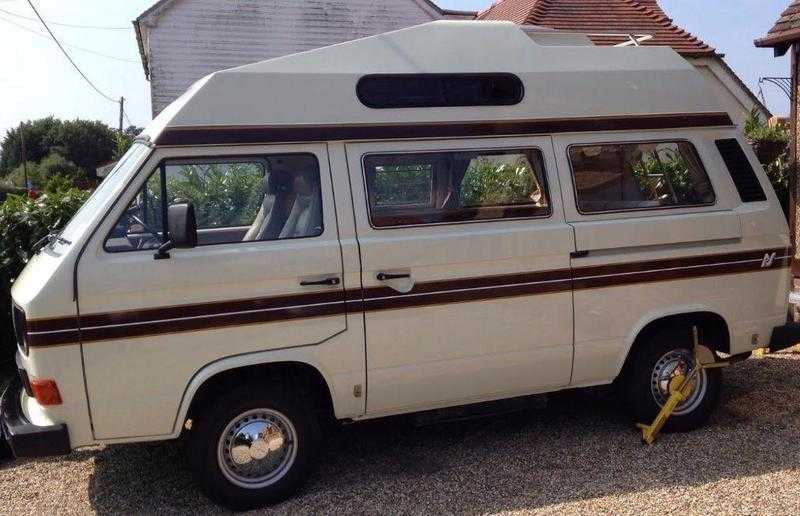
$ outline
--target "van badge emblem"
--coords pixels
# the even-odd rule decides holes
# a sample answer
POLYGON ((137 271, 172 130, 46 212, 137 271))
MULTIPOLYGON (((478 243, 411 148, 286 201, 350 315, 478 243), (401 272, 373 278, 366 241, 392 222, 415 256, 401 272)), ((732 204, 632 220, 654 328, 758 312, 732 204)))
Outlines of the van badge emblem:
POLYGON ((768 268, 772 266, 774 261, 776 257, 776 253, 775 252, 771 253, 766 253, 761 263, 761 268, 768 268))

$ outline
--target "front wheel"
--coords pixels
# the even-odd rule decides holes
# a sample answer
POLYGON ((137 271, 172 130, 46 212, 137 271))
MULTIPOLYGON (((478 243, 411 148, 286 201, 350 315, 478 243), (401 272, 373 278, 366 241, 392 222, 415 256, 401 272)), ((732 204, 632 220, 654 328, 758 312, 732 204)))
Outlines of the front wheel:
MULTIPOLYGON (((624 396, 629 413, 635 423, 651 423, 669 397, 669 381, 678 374, 688 375, 694 369, 693 343, 690 329, 686 330, 663 332, 654 336, 649 342, 645 342, 635 350, 623 380, 624 396)), ((664 427, 665 431, 681 432, 693 430, 703 425, 718 405, 722 386, 722 375, 720 369, 707 369, 701 371, 692 391, 687 399, 678 405, 664 427)))
POLYGON ((193 475, 205 494, 214 501, 232 510, 249 510, 279 502, 291 496, 308 478, 319 448, 320 432, 310 402, 285 390, 276 390, 275 386, 253 386, 240 388, 212 400, 201 414, 188 437, 187 453, 193 475))

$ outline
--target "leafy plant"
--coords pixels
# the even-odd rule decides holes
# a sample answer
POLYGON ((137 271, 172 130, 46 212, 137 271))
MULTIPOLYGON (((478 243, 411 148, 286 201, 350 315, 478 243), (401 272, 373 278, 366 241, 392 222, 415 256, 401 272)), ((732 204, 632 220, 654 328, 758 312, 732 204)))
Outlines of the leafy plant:
POLYGON ((657 152, 653 151, 644 153, 639 161, 633 164, 632 173, 640 189, 647 199, 654 200, 666 198, 670 200, 669 204, 675 203, 679 204, 696 202, 696 191, 692 182, 692 175, 689 167, 685 160, 679 152, 671 149, 661 149, 657 152))
POLYGON ((786 128, 776 125, 771 126, 762 121, 754 109, 748 117, 745 123, 745 133, 746 137, 753 147, 754 151, 765 170, 787 217, 789 212, 789 182, 790 168, 788 156, 789 132, 786 128))
POLYGON ((776 160, 786 151, 789 141, 789 132, 783 127, 779 125, 770 125, 764 122, 759 116, 755 108, 749 115, 745 123, 745 133, 746 137, 753 147, 755 152, 758 157, 760 162, 766 166, 776 160))
POLYGON ((15 343, 10 315, 10 291, 12 284, 30 258, 34 244, 50 232, 57 230, 64 226, 85 201, 90 193, 73 188, 68 179, 53 177, 48 185, 48 189, 38 199, 31 199, 26 196, 10 194, 0 206, 0 361, 12 358, 15 343))
POLYGON ((528 204, 536 199, 539 187, 536 183, 533 172, 526 158, 521 158, 514 163, 500 163, 490 158, 480 157, 473 161, 467 169, 462 182, 461 197, 461 205, 466 207, 528 204))
POLYGON ((222 164, 183 166, 175 173, 170 171, 167 180, 167 192, 172 203, 182 200, 190 201, 194 204, 198 228, 209 228, 251 225, 262 205, 264 172, 261 167, 250 164, 222 164))
POLYGON ((420 205, 427 206, 432 202, 432 181, 433 167, 429 164, 400 165, 388 165, 377 167, 373 187, 376 206, 420 205))

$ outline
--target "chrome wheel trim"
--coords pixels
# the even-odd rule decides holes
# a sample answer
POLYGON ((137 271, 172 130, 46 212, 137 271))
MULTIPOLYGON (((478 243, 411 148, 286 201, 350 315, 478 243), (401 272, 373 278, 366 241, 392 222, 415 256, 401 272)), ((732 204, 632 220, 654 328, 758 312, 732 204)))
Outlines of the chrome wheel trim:
MULTIPOLYGON (((687 375, 692 371, 694 364, 694 356, 690 349, 675 349, 664 354, 656 363, 651 373, 650 386, 652 396, 659 407, 663 406, 669 396, 669 380, 679 373, 687 375)), ((697 408, 705 397, 708 386, 708 378, 706 370, 702 370, 695 382, 695 386, 687 400, 680 403, 672 414, 678 416, 688 414, 697 408)))
POLYGON ((247 411, 239 415, 229 422, 220 436, 217 449, 218 466, 225 477, 234 484, 245 489, 260 489, 271 485, 283 478, 293 465, 296 459, 298 438, 294 425, 284 414, 272 409, 261 408, 247 411))

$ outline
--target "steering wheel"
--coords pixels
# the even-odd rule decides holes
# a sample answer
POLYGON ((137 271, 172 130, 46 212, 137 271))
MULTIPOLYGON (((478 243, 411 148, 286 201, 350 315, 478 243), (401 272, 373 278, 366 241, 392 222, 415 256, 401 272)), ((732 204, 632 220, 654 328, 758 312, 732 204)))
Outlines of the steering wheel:
POLYGON ((142 220, 136 213, 138 206, 133 206, 127 213, 129 220, 139 225, 148 235, 144 233, 134 238, 127 230, 125 236, 130 245, 138 250, 157 248, 162 242, 161 231, 142 220))

